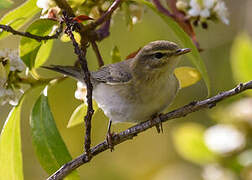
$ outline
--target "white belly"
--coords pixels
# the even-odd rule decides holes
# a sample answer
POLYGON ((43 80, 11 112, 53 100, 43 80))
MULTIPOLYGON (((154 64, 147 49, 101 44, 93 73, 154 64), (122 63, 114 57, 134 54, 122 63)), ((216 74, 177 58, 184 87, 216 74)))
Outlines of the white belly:
POLYGON ((152 115, 162 112, 172 101, 176 95, 178 90, 179 86, 177 79, 173 76, 169 79, 167 78, 161 81, 159 81, 151 86, 146 86, 138 87, 137 92, 131 89, 131 90, 128 89, 122 93, 122 86, 126 85, 110 85, 102 83, 96 85, 93 92, 93 96, 97 103, 100 108, 104 111, 105 115, 109 118, 114 122, 141 122, 150 119, 152 115), (130 92, 128 96, 124 95, 130 92))

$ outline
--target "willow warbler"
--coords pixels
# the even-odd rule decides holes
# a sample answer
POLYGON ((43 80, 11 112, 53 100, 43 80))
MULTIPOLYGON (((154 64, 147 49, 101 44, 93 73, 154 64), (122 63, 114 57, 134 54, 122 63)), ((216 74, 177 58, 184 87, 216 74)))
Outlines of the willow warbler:
MULTIPOLYGON (((91 81, 93 85, 93 97, 96 101, 98 105, 104 112, 111 122, 141 122, 150 119, 153 115, 161 113, 172 101, 176 95, 179 89, 179 83, 173 72, 177 65, 178 64, 180 55, 190 52, 190 49, 186 48, 182 49, 178 47, 178 45, 172 42, 162 40, 152 42, 143 47, 137 54, 135 57, 121 62, 104 66, 95 72, 91 72, 91 81)), ((80 69, 76 67, 68 66, 60 66, 54 65, 46 68, 65 74, 72 77, 84 83, 84 79, 80 69)))

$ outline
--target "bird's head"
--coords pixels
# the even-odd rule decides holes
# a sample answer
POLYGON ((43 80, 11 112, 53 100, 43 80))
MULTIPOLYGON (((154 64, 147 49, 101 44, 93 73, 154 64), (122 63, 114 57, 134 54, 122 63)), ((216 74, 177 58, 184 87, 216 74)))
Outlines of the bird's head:
POLYGON ((191 49, 187 48, 182 49, 178 47, 178 45, 174 43, 169 41, 162 40, 160 41, 155 41, 148 44, 141 49, 137 54, 134 59, 134 71, 150 72, 165 71, 169 71, 170 69, 172 72, 178 63, 179 56, 180 56, 187 53, 191 51, 191 49))

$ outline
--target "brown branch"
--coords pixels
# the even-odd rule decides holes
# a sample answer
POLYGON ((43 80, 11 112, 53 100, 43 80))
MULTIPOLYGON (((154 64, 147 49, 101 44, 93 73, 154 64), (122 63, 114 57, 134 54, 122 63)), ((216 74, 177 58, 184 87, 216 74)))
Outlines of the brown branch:
POLYGON ((86 54, 86 47, 82 48, 80 48, 74 37, 73 33, 71 32, 74 30, 80 28, 78 23, 77 23, 67 16, 66 12, 63 12, 63 19, 67 27, 65 31, 66 35, 67 33, 68 35, 72 41, 75 51, 75 52, 78 56, 78 59, 81 66, 81 72, 83 75, 84 81, 87 87, 87 101, 88 105, 86 117, 85 115, 84 119, 86 128, 85 139, 85 151, 88 156, 88 159, 91 160, 92 156, 90 156, 91 134, 91 122, 92 116, 94 112, 92 102, 92 93, 93 87, 90 78, 90 72, 87 65, 86 54))
POLYGON ((153 2, 157 9, 162 13, 168 16, 173 18, 175 16, 171 13, 170 12, 170 11, 163 7, 163 6, 159 0, 153 0, 153 2))
POLYGON ((41 42, 43 40, 57 39, 62 32, 63 28, 63 27, 62 23, 61 23, 59 28, 57 29, 55 34, 51 36, 47 35, 48 36, 40 36, 32 34, 28 32, 22 32, 14 30, 11 26, 0 24, 0 29, 2 29, 4 31, 12 33, 13 35, 17 35, 30 38, 39 41, 37 42, 41 42))
POLYGON ((177 0, 166 0, 167 4, 170 8, 173 14, 180 14, 181 13, 177 8, 176 6, 177 0))
POLYGON ((92 41, 91 44, 96 56, 98 61, 99 67, 102 67, 104 64, 104 62, 102 58, 99 50, 97 45, 95 41, 92 41))
POLYGON ((109 30, 110 28, 111 18, 110 18, 106 21, 105 21, 103 25, 97 30, 96 31, 97 38, 96 41, 100 41, 109 36, 110 34, 109 30))
MULTIPOLYGON (((183 117, 193 112, 200 110, 204 108, 211 108, 215 106, 219 102, 227 98, 238 94, 244 91, 252 88, 252 81, 248 81, 250 82, 244 83, 239 85, 233 89, 220 93, 210 98, 200 101, 196 101, 188 104, 182 107, 168 113, 161 115, 157 118, 143 122, 131 127, 126 130, 114 135, 112 139, 114 146, 123 142, 131 139, 136 136, 140 133, 143 132, 160 123, 160 121, 165 122, 172 119, 183 117)), ((73 170, 86 163, 91 160, 90 159, 85 152, 84 154, 69 162, 64 165, 46 180, 57 180, 63 178, 73 171, 73 170)), ((91 149, 91 155, 93 156, 97 155, 102 152, 109 149, 109 144, 108 146, 107 141, 103 141, 91 149)))

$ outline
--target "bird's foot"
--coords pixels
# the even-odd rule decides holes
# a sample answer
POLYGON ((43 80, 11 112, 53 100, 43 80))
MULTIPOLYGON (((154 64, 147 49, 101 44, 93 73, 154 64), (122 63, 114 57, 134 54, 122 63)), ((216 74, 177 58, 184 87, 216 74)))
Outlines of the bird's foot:
POLYGON ((157 117, 159 122, 156 126, 155 124, 155 126, 158 133, 162 132, 163 134, 163 127, 162 122, 160 116, 163 114, 161 113, 159 114, 155 114, 152 116, 152 120, 156 119, 157 117))
POLYGON ((113 133, 109 132, 108 132, 106 137, 106 141, 109 147, 111 152, 114 151, 114 147, 113 140, 114 133, 112 132, 113 133))
POLYGON ((112 121, 110 120, 109 122, 108 129, 106 137, 106 141, 109 147, 111 152, 114 150, 113 137, 115 134, 113 131, 111 134, 111 129, 112 121))

